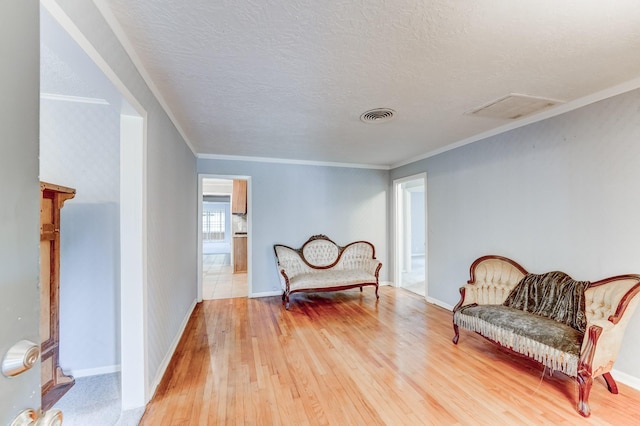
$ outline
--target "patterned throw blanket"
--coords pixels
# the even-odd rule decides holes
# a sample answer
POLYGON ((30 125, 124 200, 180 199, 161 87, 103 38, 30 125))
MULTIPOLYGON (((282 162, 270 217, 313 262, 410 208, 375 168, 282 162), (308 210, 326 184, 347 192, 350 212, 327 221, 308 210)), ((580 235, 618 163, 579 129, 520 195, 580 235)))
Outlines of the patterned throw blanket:
POLYGON ((567 325, 584 333, 586 328, 585 302, 584 293, 590 282, 586 281, 576 281, 563 272, 557 271, 540 274, 527 274, 510 293, 503 305, 546 317, 567 325))
POLYGON ((527 274, 510 293, 503 305, 466 305, 454 312, 454 323, 469 330, 474 331, 514 351, 532 358, 553 370, 557 370, 576 378, 581 345, 586 327, 586 322, 584 292, 590 283, 586 281, 575 281, 562 272, 551 272, 543 274, 527 274))

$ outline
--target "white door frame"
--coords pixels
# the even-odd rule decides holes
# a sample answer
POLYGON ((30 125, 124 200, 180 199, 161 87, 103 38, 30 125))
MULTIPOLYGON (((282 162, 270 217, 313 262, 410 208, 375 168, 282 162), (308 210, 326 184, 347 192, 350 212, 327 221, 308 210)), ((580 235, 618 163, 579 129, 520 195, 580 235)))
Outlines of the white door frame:
POLYGON ((148 372, 147 311, 146 300, 147 296, 146 207, 147 187, 146 176, 147 150, 147 115, 146 111, 92 44, 55 0, 39 0, 41 4, 109 79, 132 109, 126 110, 124 104, 121 119, 121 126, 126 128, 128 142, 124 148, 121 141, 120 177, 121 181, 120 208, 120 253, 121 257, 120 274, 121 303, 120 308, 120 361, 122 410, 143 407, 151 399, 148 372), (126 188, 122 189, 123 182, 127 182, 126 188), (124 209, 126 215, 121 214, 124 209), (132 139, 135 143, 129 144, 132 139))
POLYGON ((203 248, 202 233, 203 197, 203 180, 208 179, 243 180, 247 180, 247 282, 248 298, 253 297, 252 274, 252 214, 253 210, 252 205, 252 183, 251 176, 243 175, 232 175, 212 174, 198 173, 198 215, 197 222, 198 226, 197 235, 197 299, 200 303, 203 299, 203 248))
POLYGON ((394 252, 394 266, 393 270, 394 274, 394 286, 399 287, 401 284, 402 266, 403 256, 402 257, 403 247, 406 243, 402 230, 404 229, 404 224, 408 217, 405 208, 406 204, 401 189, 401 185, 407 182, 417 180, 422 180, 424 185, 425 225, 425 274, 424 278, 425 286, 425 298, 428 298, 428 283, 427 279, 428 275, 428 264, 427 260, 428 250, 427 190, 427 173, 421 173, 393 180, 393 194, 394 206, 393 210, 394 224, 394 244, 393 248, 394 252))

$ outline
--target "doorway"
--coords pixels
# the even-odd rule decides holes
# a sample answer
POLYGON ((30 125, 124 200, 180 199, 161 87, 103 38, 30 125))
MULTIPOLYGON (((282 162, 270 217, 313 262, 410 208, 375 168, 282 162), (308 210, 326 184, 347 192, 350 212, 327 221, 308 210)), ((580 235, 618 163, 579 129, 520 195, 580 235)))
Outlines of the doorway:
POLYGON ((248 257, 250 252, 247 248, 250 241, 249 232, 249 198, 248 194, 249 178, 242 176, 227 176, 199 175, 198 261, 199 265, 198 282, 198 300, 224 299, 246 297, 250 294, 249 287, 249 264, 248 257), (237 208, 240 198, 245 208, 237 208))
POLYGON ((77 188, 78 197, 64 209, 66 232, 60 271, 66 278, 61 282, 60 301, 61 358, 64 366, 76 379, 76 385, 58 403, 64 405, 65 420, 73 423, 75 418, 85 413, 84 407, 97 402, 108 405, 113 416, 119 417, 120 411, 133 410, 140 414, 149 398, 146 334, 146 169, 146 112, 54 1, 43 0, 41 4, 41 38, 40 173, 42 178, 77 188), (107 397, 86 391, 98 379, 108 379, 112 393, 107 397), (79 405, 72 401, 72 393, 79 395, 79 405))
POLYGON ((410 291, 425 297, 427 296, 427 267, 426 263, 427 245, 426 188, 426 173, 411 176, 394 181, 395 209, 395 251, 396 255, 395 264, 395 278, 396 286, 410 291))

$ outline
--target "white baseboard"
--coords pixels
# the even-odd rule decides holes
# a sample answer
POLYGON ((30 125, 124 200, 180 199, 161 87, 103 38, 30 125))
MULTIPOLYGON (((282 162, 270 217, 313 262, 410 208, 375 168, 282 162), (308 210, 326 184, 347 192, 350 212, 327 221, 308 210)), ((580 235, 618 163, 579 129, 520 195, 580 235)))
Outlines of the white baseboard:
POLYGON ((173 342, 162 361, 159 368, 155 378, 151 385, 149 395, 153 396, 165 373, 170 361, 185 330, 189 320, 197 303, 195 298, 190 308, 187 312, 183 320, 178 333, 177 332, 173 342))
POLYGON ((281 291, 283 290, 275 290, 277 291, 272 291, 257 293, 253 293, 248 296, 250 298, 273 297, 271 296, 281 296, 283 292, 281 291))
POLYGON ((624 373, 614 369, 611 373, 615 380, 637 390, 640 390, 640 378, 624 373))
POLYGON ((427 302, 451 311, 453 311, 453 306, 434 298, 427 296, 425 298, 427 302))
POLYGON ((381 281, 380 283, 379 281, 379 286, 393 286, 394 288, 395 284, 391 281, 381 281))
POLYGON ((107 374, 119 372, 121 368, 119 364, 118 365, 114 365, 85 369, 76 369, 64 370, 65 374, 68 374, 76 378, 107 374))

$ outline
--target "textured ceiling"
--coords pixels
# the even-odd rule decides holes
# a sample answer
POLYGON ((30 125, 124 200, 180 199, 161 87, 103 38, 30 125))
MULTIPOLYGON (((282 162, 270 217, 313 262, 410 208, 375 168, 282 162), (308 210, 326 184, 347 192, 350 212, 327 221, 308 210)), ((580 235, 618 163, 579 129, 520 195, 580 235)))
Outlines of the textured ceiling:
POLYGON ((389 166, 428 154, 508 124, 510 120, 472 116, 464 113, 513 92, 570 102, 636 78, 640 75, 640 3, 636 0, 602 2, 593 0, 516 2, 512 0, 475 1, 427 0, 184 0, 94 0, 110 9, 117 22, 113 28, 131 47, 186 138, 198 154, 232 155, 389 166), (398 114, 392 121, 365 125, 358 118, 364 111, 380 107, 392 108, 398 114))

